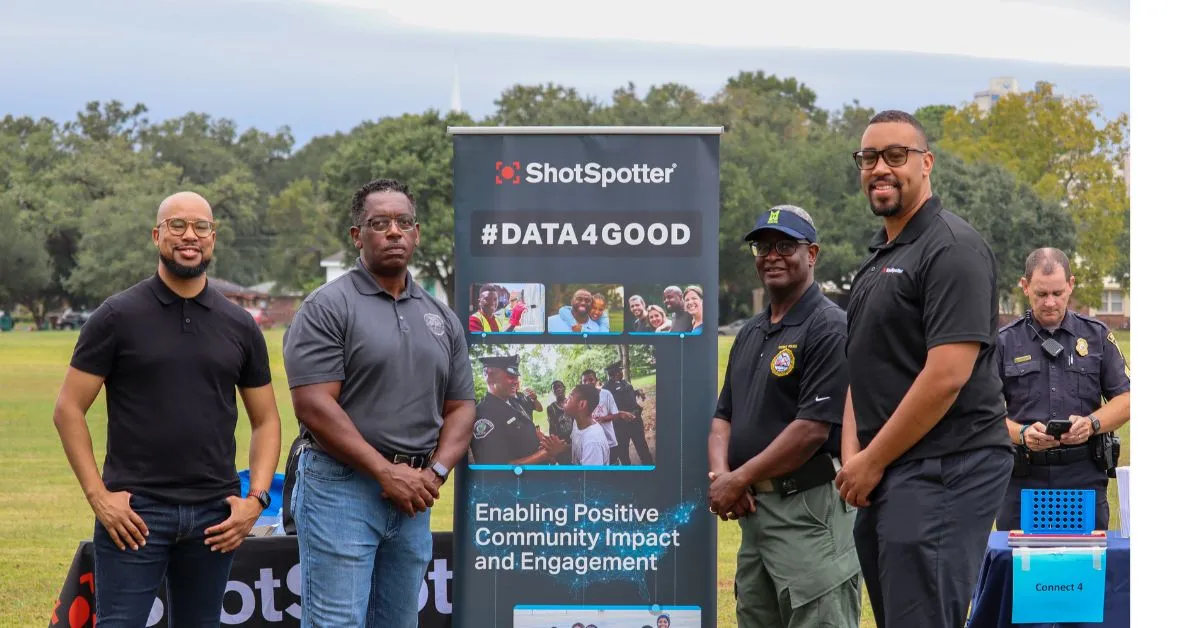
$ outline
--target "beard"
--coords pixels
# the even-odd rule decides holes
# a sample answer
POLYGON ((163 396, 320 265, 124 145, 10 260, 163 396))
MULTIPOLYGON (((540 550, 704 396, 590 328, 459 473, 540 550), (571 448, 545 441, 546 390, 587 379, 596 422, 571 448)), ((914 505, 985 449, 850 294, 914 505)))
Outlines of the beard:
POLYGON ((868 200, 874 214, 878 217, 893 217, 902 212, 903 208, 902 199, 904 190, 898 180, 886 179, 880 182, 885 182, 894 186, 895 190, 895 200, 889 203, 877 204, 873 199, 870 193, 870 189, 868 186, 868 200))
POLYGON ((168 272, 174 276, 181 279, 192 279, 200 276, 205 273, 207 268, 211 262, 211 257, 201 259, 200 263, 194 266, 186 266, 177 262, 171 257, 164 254, 160 253, 160 260, 164 265, 168 272))

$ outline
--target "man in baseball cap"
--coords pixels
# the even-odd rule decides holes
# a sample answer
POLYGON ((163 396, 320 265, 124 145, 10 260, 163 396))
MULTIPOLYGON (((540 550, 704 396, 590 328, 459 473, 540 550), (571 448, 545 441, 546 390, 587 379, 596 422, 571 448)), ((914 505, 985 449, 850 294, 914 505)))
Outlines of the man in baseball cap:
POLYGON ((737 625, 744 628, 773 628, 783 626, 859 626, 860 618, 859 564, 853 539, 854 512, 841 498, 833 482, 840 464, 841 426, 848 382, 845 356, 846 314, 823 294, 815 277, 817 231, 807 211, 791 205, 779 205, 762 214, 746 237, 769 304, 738 331, 730 350, 726 376, 711 423, 708 456, 710 463, 709 510, 723 519, 738 519, 742 532, 735 576, 737 625))

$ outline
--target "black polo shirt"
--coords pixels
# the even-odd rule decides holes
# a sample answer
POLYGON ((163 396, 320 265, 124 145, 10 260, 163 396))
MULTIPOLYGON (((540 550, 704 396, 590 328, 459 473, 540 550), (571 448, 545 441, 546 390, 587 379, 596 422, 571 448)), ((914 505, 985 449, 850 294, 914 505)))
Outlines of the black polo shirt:
POLYGON ((802 419, 831 424, 830 435, 821 450, 840 456, 840 438, 847 380, 845 351, 846 335, 846 314, 826 297, 814 282, 778 323, 771 324, 769 307, 749 320, 738 332, 731 348, 724 382, 714 414, 715 418, 727 420, 731 425, 728 464, 733 471, 764 450, 793 420, 802 419))
POLYGON ((1022 424, 1067 418, 1072 415, 1086 416, 1101 407, 1102 400, 1110 400, 1130 390, 1130 380, 1128 367, 1114 336, 1104 322, 1068 310, 1060 327, 1052 332, 1045 329, 1027 311, 1025 315, 1002 328, 998 335, 998 360, 1008 418, 1022 424), (1056 359, 1041 350, 1042 343, 1051 337, 1065 347, 1056 359))
POLYGON ((860 444, 865 448, 895 411, 925 364, 928 351, 942 344, 968 342, 982 344, 971 375, 944 417, 915 445, 897 460, 904 461, 943 455, 988 446, 1009 446, 1000 380, 996 368, 996 339, 998 323, 998 300, 994 254, 979 233, 963 219, 943 208, 938 197, 933 197, 922 206, 892 243, 886 243, 886 231, 881 229, 869 244, 870 257, 860 266, 853 281, 847 312, 849 331, 847 350, 854 412, 860 444))
POLYGON ((207 286, 193 299, 180 299, 157 274, 105 300, 82 328, 70 364, 77 369, 105 378, 107 413, 107 448, 102 475, 108 491, 124 491, 172 503, 200 503, 240 494, 240 483, 235 466, 235 428, 238 417, 236 387, 255 388, 272 383, 265 339, 250 314, 207 286))

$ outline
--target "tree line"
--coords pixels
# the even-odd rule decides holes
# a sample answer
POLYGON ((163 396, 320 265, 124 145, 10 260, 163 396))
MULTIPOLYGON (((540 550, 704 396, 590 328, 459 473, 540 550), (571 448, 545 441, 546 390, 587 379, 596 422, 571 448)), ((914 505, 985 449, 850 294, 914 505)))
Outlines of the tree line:
MULTIPOLYGON (((219 224, 219 244, 209 273, 246 286, 273 280, 277 290, 312 290, 324 280, 319 260, 341 250, 350 253, 348 208, 354 189, 371 178, 386 176, 406 181, 415 193, 423 241, 413 265, 454 293, 452 145, 446 126, 495 125, 721 125, 720 320, 748 316, 757 280, 742 235, 757 214, 780 202, 801 205, 813 215, 823 238, 817 279, 846 287, 879 223, 867 207, 851 157, 874 110, 854 102, 831 111, 816 107, 817 93, 796 78, 741 72, 708 99, 682 84, 653 85, 641 96, 633 84, 621 86, 604 101, 558 84, 516 85, 501 93, 494 114, 475 120, 465 113, 429 111, 366 121, 350 130, 319 136, 298 147, 289 129, 238 129, 235 121, 197 112, 153 123, 144 104, 90 102, 69 121, 7 115, 0 123, 0 309, 27 306, 37 320, 63 303, 90 308, 152 272, 155 258, 149 235, 158 202, 173 192, 191 188, 209 199, 219 224)), ((1037 83, 1033 90, 1003 97, 986 115, 975 106, 928 105, 913 112, 926 128, 937 158, 933 176, 934 191, 982 232, 998 256, 1002 290, 1015 286, 1029 249, 1053 245, 1081 257, 1076 295, 1082 304, 1098 305, 1104 275, 1128 281, 1129 199, 1121 168, 1128 151, 1128 115, 1104 121, 1092 97, 1064 98, 1048 83, 1037 83)))

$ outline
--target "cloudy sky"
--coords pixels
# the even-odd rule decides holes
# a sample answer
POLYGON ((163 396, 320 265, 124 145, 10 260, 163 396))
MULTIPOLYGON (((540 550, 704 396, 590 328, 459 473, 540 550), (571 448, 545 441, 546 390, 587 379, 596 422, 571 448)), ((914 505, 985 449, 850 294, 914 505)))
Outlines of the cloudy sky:
POLYGON ((909 3, 886 0, 825 1, 743 0, 733 3, 626 0, 607 0, 564 9, 575 4, 552 0, 524 0, 502 3, 491 0, 458 0, 451 2, 376 0, 302 0, 385 18, 397 24, 458 32, 589 39, 629 39, 652 42, 728 47, 768 47, 839 50, 919 52, 1078 65, 1129 67, 1129 0, 926 0, 909 3))
POLYGON ((867 107, 911 109, 930 104, 964 105, 994 77, 1013 76, 1023 90, 1042 80, 1054 83, 1059 94, 1095 96, 1107 118, 1129 109, 1129 3, 1110 0, 938 0, 910 3, 857 0, 853 3, 747 0, 730 3, 613 0, 572 3, 545 1, 319 0, 0 0, 0 113, 67 120, 91 100, 145 103, 153 120, 199 111, 234 120, 240 129, 289 127, 300 144, 319 134, 346 131, 365 120, 431 109, 448 110, 455 73, 459 76, 462 107, 477 120, 494 113, 496 99, 509 87, 554 82, 605 102, 615 89, 632 82, 640 93, 653 84, 683 83, 708 98, 739 72, 760 70, 802 81, 817 92, 819 107, 835 111, 855 100, 867 107))

